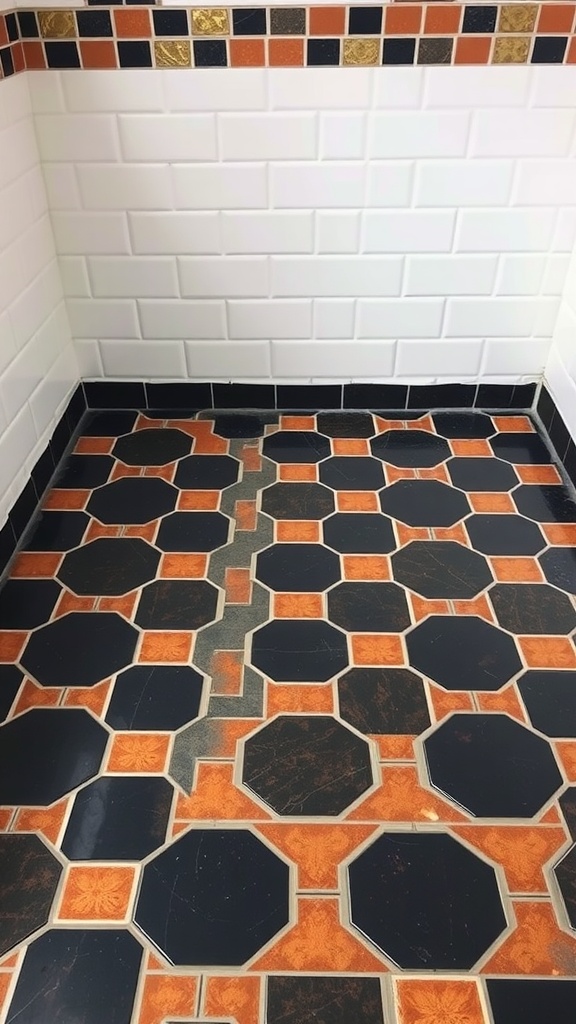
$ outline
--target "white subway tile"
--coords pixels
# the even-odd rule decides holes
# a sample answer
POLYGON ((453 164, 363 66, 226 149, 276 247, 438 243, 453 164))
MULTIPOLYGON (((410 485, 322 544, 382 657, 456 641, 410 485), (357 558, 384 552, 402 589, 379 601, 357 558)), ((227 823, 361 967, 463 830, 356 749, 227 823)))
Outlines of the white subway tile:
POLYGON ((17 353, 17 348, 8 312, 0 312, 0 374, 17 353))
POLYGON ((48 201, 42 168, 39 164, 30 169, 24 177, 28 188, 31 205, 35 217, 38 218, 45 216, 48 212, 48 201))
POLYGON ((92 71, 86 70, 80 75, 74 70, 61 72, 61 80, 67 109, 72 112, 101 112, 161 111, 164 105, 160 74, 150 74, 149 70, 125 69, 119 70, 92 71))
POLYGON ((442 66, 425 68, 424 107, 450 108, 457 107, 475 108, 492 107, 517 107, 526 105, 533 68, 513 66, 442 66))
POLYGON ((367 203, 368 207, 404 207, 410 205, 412 191, 414 164, 410 162, 395 161, 380 162, 370 161, 368 165, 368 186, 367 203))
POLYGON ((59 267, 65 296, 69 298, 86 298, 90 297, 90 285, 87 270, 85 257, 81 256, 63 256, 59 258, 59 267))
POLYGON ((316 246, 319 253, 358 253, 359 245, 360 219, 359 212, 327 211, 319 210, 316 215, 316 246))
POLYGON ((82 203, 86 210, 112 210, 137 209, 151 210, 174 209, 169 165, 146 165, 142 166, 94 164, 77 167, 77 172, 82 203))
POLYGON ((30 281, 49 265, 51 261, 55 259, 55 246, 50 217, 46 215, 30 227, 27 231, 23 232, 17 242, 17 249, 24 273, 30 281))
POLYGON ((404 337, 423 338, 435 338, 439 336, 442 322, 444 303, 441 299, 414 299, 403 298, 386 300, 358 299, 357 336, 363 338, 400 338, 404 337))
POLYGON ((366 115, 362 113, 351 113, 329 112, 320 114, 320 159, 336 160, 361 159, 365 156, 366 134, 366 115))
POLYGON ((37 438, 33 420, 29 405, 25 404, 0 438, 0 493, 4 493, 9 488, 29 456, 34 449, 37 438))
POLYGON ((78 378, 78 366, 71 342, 54 363, 29 398, 29 402, 37 434, 41 436, 52 423, 56 412, 69 395, 78 378))
POLYGON ((552 394, 565 423, 574 438, 576 435, 576 377, 570 373, 555 346, 552 346, 546 364, 546 383, 552 394))
POLYGON ((170 111, 205 111, 262 110, 266 108, 266 70, 253 68, 228 68, 224 76, 219 68, 200 68, 194 76, 190 75, 188 70, 180 70, 172 69, 159 73, 158 77, 162 79, 164 88, 166 108, 170 111))
POLYGON ((498 210, 462 210, 459 224, 456 231, 456 251, 467 252, 539 252, 546 251, 551 241, 555 222, 555 211, 551 209, 502 209, 498 210))
POLYGON ((549 338, 553 335, 560 305, 560 297, 556 296, 554 297, 542 297, 538 300, 535 300, 536 310, 536 314, 533 334, 537 337, 549 338))
POLYGON ((481 299, 449 298, 447 305, 445 332, 447 337, 529 337, 534 331, 537 316, 541 307, 540 300, 527 298, 487 298, 481 299))
POLYGON ((555 206, 576 206, 576 160, 519 160, 513 196, 513 202, 520 205, 555 206))
POLYGON ((570 264, 570 255, 563 255, 551 254, 548 257, 542 285, 542 291, 544 295, 561 295, 565 284, 570 264))
POLYGON ((231 301, 227 303, 229 337, 239 339, 310 338, 312 331, 312 302, 306 301, 253 300, 255 301, 231 301))
POLYGON ((423 67, 411 67, 391 66, 375 68, 371 71, 374 84, 374 103, 377 108, 395 109, 400 108, 421 108, 424 74, 423 67))
POLYGON ((39 114, 35 119, 38 144, 42 159, 49 162, 86 161, 116 161, 119 157, 119 150, 115 120, 114 116, 106 114, 78 115, 71 114, 59 115, 39 114))
POLYGON ((155 340, 162 339, 208 339, 225 337, 225 326, 224 303, 213 301, 186 301, 138 300, 140 321, 142 326, 142 337, 155 340))
POLYGON ((500 266, 496 288, 496 294, 504 296, 525 295, 538 295, 541 286, 546 262, 546 257, 542 255, 535 255, 515 254, 511 255, 503 254, 500 260, 500 266))
POLYGON ((551 251, 559 253, 571 253, 576 242, 576 208, 563 208, 557 211, 557 219, 552 242, 551 251))
POLYGON ((550 345, 550 339, 532 339, 512 340, 507 337, 495 339, 487 339, 485 346, 485 356, 483 369, 484 375, 513 375, 532 376, 541 374, 544 369, 550 345))
POLYGON ((371 125, 369 129, 368 155, 373 158, 406 158, 447 157, 464 156, 466 152, 469 127, 469 114, 462 112, 440 112, 430 111, 405 111, 390 113, 378 113, 371 115, 371 125))
POLYGON ((197 166, 176 165, 171 168, 176 208, 201 210, 206 209, 250 209, 267 208, 268 202, 267 169, 265 164, 204 164, 197 166))
POLYGON ((532 85, 532 106, 537 107, 568 107, 572 109, 576 108, 576 66, 572 65, 559 66, 549 65, 551 66, 530 67, 530 74, 532 85))
POLYGON ((64 113, 66 109, 61 81, 61 74, 58 70, 42 71, 31 71, 26 72, 26 79, 28 83, 32 108, 35 114, 46 113, 64 113))
POLYGON ((67 299, 67 307, 73 338, 136 338, 140 336, 135 302, 130 300, 67 299))
POLYGON ((301 109, 353 109, 364 110, 369 108, 372 76, 369 69, 355 68, 352 75, 343 76, 339 68, 306 67, 302 69, 268 69, 267 76, 272 109, 290 110, 301 109))
POLYGON ((58 266, 55 259, 18 297, 9 310, 12 325, 17 346, 20 350, 38 330, 47 318, 62 301, 63 295, 58 266))
POLYGON ((0 310, 7 309, 12 302, 19 296, 27 283, 20 260, 18 244, 14 243, 10 248, 0 252, 0 310))
POLYGON ((273 295, 299 297, 335 296, 333 297, 399 295, 402 275, 402 262, 401 258, 379 257, 351 257, 342 256, 328 257, 315 256, 304 258, 271 258, 271 290, 273 295))
POLYGON ((84 379, 102 378, 104 375, 100 357, 100 353, 97 340, 93 339, 82 339, 74 338, 74 348, 78 362, 80 375, 84 379))
MULTIPOLYGON (((32 108, 29 87, 30 72, 25 76, 14 77, 3 79, 3 86, 2 101, 0 105, 0 131, 22 119, 31 117, 32 108)), ((12 9, 14 5, 10 4, 8 8, 12 9)))
POLYGON ((336 379, 344 377, 355 379, 364 377, 370 379, 391 377, 394 371, 395 343, 391 341, 358 341, 333 339, 320 341, 316 339, 312 342, 289 340, 272 342, 272 376, 293 378, 310 377, 317 379, 336 379))
POLYGON ((88 267, 93 297, 120 297, 133 298, 173 297, 179 294, 175 258, 117 257, 88 257, 88 267))
POLYGON ((150 341, 146 340, 109 340, 100 340, 99 345, 105 376, 134 378, 134 368, 138 366, 138 376, 142 378, 182 378, 186 376, 186 370, 183 341, 177 340, 150 341))
POLYGON ((20 177, 38 164, 39 160, 37 141, 32 118, 27 118, 12 125, 3 131, 1 139, 2 147, 2 159, 0 163, 0 188, 20 177))
POLYGON ((449 252, 452 247, 454 233, 455 215, 454 211, 391 210, 393 211, 367 211, 363 217, 363 250, 367 252, 397 253, 412 252, 449 252))
POLYGON ((557 110, 510 110, 502 109, 497 112, 480 110, 474 111, 470 145, 470 155, 491 157, 506 156, 561 156, 568 153, 574 129, 575 116, 571 111, 557 110))
POLYGON ((447 162, 433 161, 420 161, 416 171, 415 206, 434 207, 500 206, 508 203, 512 186, 514 166, 512 161, 455 160, 447 162))
POLYGON ((483 345, 483 341, 465 338, 457 340, 435 339, 421 340, 399 339, 398 346, 396 368, 396 376, 419 377, 423 376, 442 377, 473 377, 479 374, 483 345))
POLYGON ((222 155, 223 160, 284 160, 315 159, 317 152, 317 120, 314 114, 299 113, 273 114, 222 114, 218 116, 222 155))
POLYGON ((164 213, 129 213, 129 221, 134 253, 149 254, 184 255, 198 253, 217 253, 221 252, 219 217, 218 213, 196 213, 179 211, 164 213))
POLYGON ((363 205, 364 199, 365 167, 363 163, 303 163, 295 165, 272 165, 271 170, 271 205, 280 208, 314 208, 325 207, 330 208, 347 207, 358 208, 363 205))
POLYGON ((576 380, 576 350, 574 344, 574 340, 576 328, 576 315, 566 302, 562 302, 555 326, 551 348, 551 354, 556 353, 561 359, 565 366, 568 373, 576 380))
POLYGON ((148 161, 152 162, 175 161, 214 160, 217 155, 215 117, 209 114, 164 114, 157 115, 120 115, 118 119, 121 146, 124 159, 131 161, 148 161))
POLYGON ((4 249, 17 239, 23 230, 29 227, 35 221, 28 191, 25 180, 21 179, 4 188, 0 194, 0 249, 4 249))
POLYGON ((49 204, 51 211, 81 209, 81 201, 74 164, 55 164, 44 164, 43 169, 49 204))
POLYGON ((314 303, 314 338, 343 339, 348 339, 351 344, 354 336, 355 300, 351 299, 317 299, 314 303))
POLYGON ((437 255, 433 256, 409 256, 406 263, 405 280, 405 294, 414 296, 484 295, 491 294, 496 275, 497 263, 497 256, 446 256, 437 255))
POLYGON ((54 212, 51 217, 58 253, 63 255, 124 254, 131 252, 125 213, 100 213, 54 212))
POLYGON ((268 293, 268 261, 266 257, 228 257, 180 258, 178 264, 181 293, 183 297, 265 297, 268 293))
POLYGON ((248 377, 252 378, 269 377, 271 372, 270 361, 270 344, 267 340, 249 341, 184 341, 188 374, 192 378, 235 380, 248 377))
POLYGON ((26 344, 6 369, 0 381, 0 394, 3 407, 9 422, 18 414, 34 390, 46 375, 58 355, 59 339, 55 335, 49 320, 34 338, 26 344))
POLYGON ((271 212, 227 212, 222 214, 223 251, 235 254, 261 254, 313 252, 313 214, 308 212, 285 213, 271 212))

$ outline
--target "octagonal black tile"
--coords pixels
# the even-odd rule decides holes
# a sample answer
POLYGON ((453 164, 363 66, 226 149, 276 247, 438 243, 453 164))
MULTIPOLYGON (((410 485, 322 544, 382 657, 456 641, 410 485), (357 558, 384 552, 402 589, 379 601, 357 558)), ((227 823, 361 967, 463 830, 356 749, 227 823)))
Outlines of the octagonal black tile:
POLYGON ((245 741, 242 777, 242 782, 280 816, 338 816, 372 786, 373 778, 368 743, 332 717, 316 715, 310 717, 282 715, 266 724, 245 741))
POLYGON ((339 580, 341 576, 340 560, 337 554, 320 544, 291 544, 276 544, 258 554, 256 560, 256 578, 275 591, 286 592, 321 592, 339 580))
POLYGON ((29 936, 48 921, 53 901, 63 868, 37 835, 28 834, 9 834, 0 836, 0 898, 2 909, 0 920, 0 955, 4 954, 29 936))
POLYGON ((119 479, 95 491, 91 496, 87 508, 90 514, 105 524, 143 524, 171 512, 175 507, 178 495, 176 488, 160 478, 148 477, 132 477, 119 479))
POLYGON ((576 737, 576 671, 532 670, 526 672, 518 681, 518 687, 533 726, 550 737, 576 737))
POLYGON ((521 485, 511 494, 519 512, 531 519, 544 523, 576 523, 576 504, 567 488, 560 485, 521 485))
POLYGON ((299 974, 295 976, 268 976, 266 1024, 351 1024, 384 1024, 381 993, 379 979, 374 977, 310 976, 299 974))
POLYGON ((407 669, 373 668, 354 668, 339 678, 338 685, 340 716, 363 734, 419 735, 431 725, 425 691, 421 678, 407 669))
POLYGON ((572 1024, 576 1017, 576 981, 556 977, 548 980, 522 979, 487 979, 486 985, 494 1024, 541 1024, 548 1021, 557 1024, 572 1024))
POLYGON ((489 442, 494 454, 507 462, 515 464, 547 464, 553 461, 550 451, 540 436, 535 433, 525 432, 503 432, 495 435, 489 442))
POLYGON ((553 868, 571 927, 576 930, 576 844, 574 844, 553 868))
POLYGON ((12 664, 2 664, 0 667, 0 722, 4 721, 10 710, 17 694, 23 679, 23 674, 17 666, 12 664))
POLYGON ((144 933, 172 963, 187 965, 239 966, 247 961, 289 921, 289 867, 247 829, 199 829, 188 832, 159 854, 145 867, 134 919, 144 933))
POLYGON ((58 488, 95 488, 105 483, 108 479, 114 465, 114 459, 108 455, 70 455, 64 461, 61 471, 57 474, 54 485, 58 488))
POLYGON ((216 490, 223 489, 237 482, 239 475, 239 461, 226 455, 191 455, 179 462, 174 481, 177 487, 189 489, 203 489, 216 490))
POLYGON ((520 583, 522 584, 497 584, 491 588, 489 594, 499 625, 511 632, 521 634, 550 634, 557 635, 570 633, 576 626, 576 612, 568 596, 545 584, 520 583))
POLYGON ((414 541, 395 553, 391 558, 394 578, 425 598, 446 599, 471 599, 493 581, 492 574, 484 557, 463 545, 452 541, 414 541))
POLYGON ((464 494, 444 483, 432 480, 400 480, 380 492, 380 504, 383 512, 411 526, 446 527, 452 526, 470 512, 470 507, 464 494))
POLYGON ((226 439, 239 438, 255 438, 263 435, 266 423, 271 422, 276 422, 276 418, 273 413, 259 415, 234 412, 229 414, 221 413, 214 415, 214 433, 226 439))
POLYGON ((135 424, 138 412, 130 410, 90 411, 82 423, 81 436, 101 436, 116 437, 128 433, 135 424))
POLYGON ((336 513, 323 522, 323 533, 324 543, 342 553, 366 553, 371 554, 388 553, 397 547, 392 524, 386 516, 373 513, 336 513))
POLYGON ((392 832, 380 836, 349 865, 349 877, 352 923, 396 964, 403 969, 447 970, 472 968, 505 929, 507 924, 494 868, 447 833, 392 832))
POLYGON ((35 523, 33 531, 24 546, 26 550, 37 551, 64 551, 69 550, 79 545, 90 521, 89 515, 82 511, 42 511, 35 523))
POLYGON ((155 577, 161 554, 142 539, 124 537, 122 538, 99 538, 78 548, 66 555, 58 571, 58 577, 70 590, 81 595, 122 595, 140 586, 155 577))
POLYGON ((435 466, 449 458, 451 454, 450 449, 446 440, 432 433, 415 429, 399 430, 393 429, 379 435, 370 441, 372 453, 382 460, 394 466, 408 468, 427 468, 435 466))
POLYGON ((447 438, 466 439, 475 439, 486 438, 495 433, 495 428, 491 419, 488 415, 477 412, 437 412, 432 414, 432 419, 437 432, 447 438))
POLYGON ((480 457, 474 458, 459 457, 449 460, 446 466, 453 484, 466 491, 492 492, 508 491, 520 482, 511 465, 499 459, 480 457))
POLYGON ((539 556, 539 561, 543 572, 548 582, 576 596, 576 549, 568 547, 558 547, 549 549, 539 556))
POLYGON ((534 816, 561 786, 563 781, 549 743, 512 718, 503 714, 457 713, 444 720, 423 743, 428 773, 433 786, 477 817, 504 818, 525 818, 534 816))
POLYGON ((279 431, 267 437, 263 443, 263 455, 278 463, 294 464, 315 463, 331 455, 331 445, 327 438, 317 433, 310 431, 279 431))
POLYGON ((167 779, 157 777, 104 776, 94 781, 76 794, 61 848, 68 860, 135 861, 142 859, 165 843, 174 791, 167 779))
POLYGON ((336 490, 344 491, 349 490, 378 490, 386 483, 381 463, 375 459, 369 457, 335 456, 327 460, 320 465, 319 476, 322 483, 336 490))
POLYGON ((576 840, 576 786, 572 786, 565 790, 561 795, 559 799, 559 804, 570 835, 573 840, 576 840))
POLYGON ((212 551, 227 544, 230 530, 230 519, 218 512, 176 512, 164 518, 160 525, 157 536, 156 544, 161 550, 171 552, 207 552, 212 551))
POLYGON ((392 583, 366 582, 344 582, 332 589, 328 595, 328 618, 337 625, 349 631, 378 632, 401 632, 410 625, 411 620, 405 591, 392 583))
POLYGON ((500 689, 508 680, 519 672, 522 666, 514 641, 509 635, 477 616, 429 616, 405 636, 411 665, 448 690, 479 690, 492 691, 500 689))
POLYGON ((335 506, 334 492, 318 483, 276 483, 262 491, 262 511, 276 519, 303 520, 309 520, 322 519, 334 512, 335 506))
POLYGON ((65 1024, 103 1024, 130 1024, 143 952, 142 947, 128 931, 103 929, 52 929, 37 939, 28 947, 6 1018, 7 1024, 65 1024))
POLYGON ((373 416, 367 412, 337 412, 322 412, 317 414, 317 427, 320 432, 334 438, 368 438, 373 436, 375 432, 373 416))
POLYGON ((477 514, 469 517, 464 524, 473 547, 484 554, 495 555, 535 555, 545 547, 546 542, 538 526, 521 516, 509 514, 477 514))
POLYGON ((56 581, 36 579, 32 580, 8 579, 0 590, 0 629, 12 629, 19 630, 32 629, 49 620, 61 592, 61 588, 56 581))
POLYGON ((52 709, 36 708, 0 726, 0 805, 33 805, 46 806, 94 776, 99 770, 109 734, 88 712, 82 709, 52 709))
POLYGON ((123 668, 131 662, 138 637, 137 631, 117 613, 107 612, 84 613, 74 612, 63 616, 41 628, 31 636, 20 659, 24 668, 43 686, 91 686, 123 668))
POLYGON ((177 429, 163 428, 150 428, 135 431, 119 438, 113 447, 112 454, 119 460, 128 465, 137 466, 155 466, 164 465, 189 455, 192 448, 192 438, 187 434, 177 429))
POLYGON ((198 718, 203 688, 203 677, 190 666, 160 664, 135 665, 119 674, 115 682, 106 717, 107 724, 117 730, 172 731, 198 718))
POLYGON ((325 682, 348 666, 348 654, 345 634, 328 623, 318 620, 275 620, 256 630, 253 636, 251 662, 271 679, 280 682, 325 682))
POLYGON ((150 583, 144 587, 136 611, 135 622, 144 628, 159 630, 165 629, 186 630, 196 630, 217 618, 218 596, 219 592, 213 585, 205 580, 165 579, 150 583))

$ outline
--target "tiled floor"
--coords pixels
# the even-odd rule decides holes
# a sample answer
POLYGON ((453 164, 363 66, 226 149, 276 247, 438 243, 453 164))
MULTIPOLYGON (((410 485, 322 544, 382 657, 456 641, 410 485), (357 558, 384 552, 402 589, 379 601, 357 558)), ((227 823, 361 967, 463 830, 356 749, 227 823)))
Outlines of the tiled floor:
POLYGON ((576 784, 576 505, 530 420, 526 416, 473 413, 202 414, 198 415, 92 413, 0 595, 0 992, 2 1024, 155 1024, 184 1021, 245 1024, 574 1024, 576 1017, 576 784))

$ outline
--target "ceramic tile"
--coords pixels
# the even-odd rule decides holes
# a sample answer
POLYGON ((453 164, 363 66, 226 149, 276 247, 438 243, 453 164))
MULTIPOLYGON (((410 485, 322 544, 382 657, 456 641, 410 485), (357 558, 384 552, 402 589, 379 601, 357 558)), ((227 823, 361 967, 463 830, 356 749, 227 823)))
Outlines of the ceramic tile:
POLYGON ((486 560, 483 556, 460 544, 449 541, 437 541, 413 541, 391 556, 391 562, 394 579, 408 587, 423 597, 430 599, 471 599, 492 583, 492 576, 486 560))
MULTIPOLYGON (((383 489, 380 494, 380 504, 383 512, 398 520, 411 526, 442 527, 449 527, 470 513, 470 506, 464 494, 460 491, 436 480, 416 480, 402 479, 383 489)), ((452 462, 461 462, 466 460, 452 460, 452 462)), ((453 481, 460 487, 459 482, 453 481)))
POLYGON ((48 922, 52 906, 62 871, 62 866, 37 835, 12 834, 0 836, 1 895, 3 910, 2 922, 0 926, 0 955, 5 954, 48 922))

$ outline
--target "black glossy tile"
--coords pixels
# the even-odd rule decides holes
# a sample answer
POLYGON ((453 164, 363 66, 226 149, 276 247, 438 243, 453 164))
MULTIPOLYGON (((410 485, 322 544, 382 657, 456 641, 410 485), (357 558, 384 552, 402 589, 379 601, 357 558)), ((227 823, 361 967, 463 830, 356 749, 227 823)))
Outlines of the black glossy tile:
POLYGON ((119 674, 115 682, 105 721, 114 729, 125 731, 137 730, 146 731, 173 731, 198 718, 203 690, 203 680, 199 673, 189 666, 157 664, 135 665, 119 674))
POLYGON ((576 980, 556 978, 547 980, 515 979, 487 979, 488 997, 494 1024, 542 1024, 549 1021, 555 1024, 572 1024, 576 1016, 576 980))
POLYGON ((146 383, 147 407, 151 409, 188 409, 192 410, 208 408, 212 408, 212 389, 210 383, 187 383, 146 383))
POLYGON ((11 42, 18 40, 19 36, 19 31, 17 19, 15 11, 5 14, 5 23, 8 37, 11 42))
POLYGON ((26 550, 37 551, 65 551, 75 547, 80 544, 90 520, 88 515, 81 511, 42 511, 36 521, 33 529, 24 546, 26 550))
POLYGON ((72 434, 76 430, 86 410, 86 403, 84 391, 82 384, 78 384, 69 402, 65 412, 65 419, 72 434))
POLYGON ((339 65, 340 61, 340 40, 331 38, 314 38, 307 41, 307 66, 339 65))
POLYGON ((472 545, 477 550, 489 555, 535 555, 545 547, 546 541, 537 525, 522 516, 510 514, 476 514, 469 517, 464 524, 472 545))
POLYGON ((135 621, 141 628, 159 630, 195 630, 215 620, 217 616, 218 590, 210 583, 205 580, 157 580, 144 587, 136 610, 135 621))
POLYGON ((429 728, 430 720, 425 690, 421 678, 407 669, 375 668, 355 668, 339 678, 338 685, 339 708, 341 717, 360 732, 367 734, 417 735, 429 728))
POLYGON ((335 511, 335 497, 333 491, 319 484, 311 483, 277 483, 267 488, 262 491, 262 511, 266 513, 275 519, 308 520, 323 519, 335 511))
POLYGON ((343 389, 342 385, 301 385, 276 385, 277 408, 283 410, 303 410, 342 409, 342 395, 343 389))
POLYGON ((76 11, 79 38, 80 37, 110 37, 113 35, 110 11, 76 11))
POLYGON ((267 983, 267 1024, 351 1024, 384 1024, 381 990, 379 980, 373 977, 333 976, 308 976, 300 974, 295 976, 269 976, 267 983))
POLYGON ((557 547, 549 549, 539 556, 540 566, 548 582, 563 590, 576 595, 576 549, 569 547, 557 547))
POLYGON ((270 31, 271 35, 306 35, 306 8, 296 8, 272 8, 270 12, 270 31))
POLYGON ((137 419, 137 413, 129 410, 112 410, 96 412, 92 411, 88 412, 82 424, 81 436, 103 436, 116 437, 131 431, 137 419))
POLYGON ((115 596, 125 594, 147 582, 154 579, 160 558, 160 552, 140 538, 99 538, 80 547, 66 555, 58 571, 58 578, 71 590, 78 595, 115 596))
POLYGON ((289 921, 289 866, 247 829, 193 828, 150 862, 144 870, 135 917, 138 926, 173 964, 191 965, 238 966, 247 961, 289 921))
POLYGON ((519 479, 511 465, 499 459, 482 457, 457 457, 448 461, 447 468, 453 484, 466 491, 491 492, 507 491, 519 484, 519 479))
POLYGON ((103 929, 90 930, 72 929, 52 929, 33 942, 28 948, 7 1016, 7 1024, 71 1024, 102 1024, 103 1019, 109 1024, 130 1024, 143 951, 142 947, 128 931, 103 929))
POLYGON ((386 633, 401 632, 411 624, 410 615, 405 591, 392 583, 366 582, 344 582, 333 588, 328 595, 328 619, 346 630, 356 632, 381 632, 386 633))
POLYGON ((58 488, 95 488, 106 483, 114 466, 114 459, 107 455, 71 455, 66 460, 61 471, 57 474, 54 486, 58 488))
MULTIPOLYGON (((431 38, 422 37, 419 41, 417 60, 417 65, 450 65, 452 62, 452 57, 454 41, 451 37, 431 38)), ((469 403, 472 404, 475 393, 475 386, 470 386, 470 394, 469 403)), ((432 403, 436 405, 447 404, 439 399, 432 403)), ((466 404, 455 399, 454 405, 466 404)), ((440 391, 443 386, 432 386, 436 390, 440 391)), ((451 387, 451 385, 447 385, 444 387, 451 387)), ((461 385, 462 389, 466 386, 461 385)))
POLYGON ((479 617, 473 616, 431 616, 417 625, 406 637, 410 665, 449 690, 498 690, 522 669, 522 665, 513 638, 479 617))
POLYGON ((182 431, 163 428, 138 430, 119 438, 114 445, 112 454, 123 463, 133 466, 158 466, 167 464, 190 454, 193 439, 182 431))
POLYGON ((572 484, 576 486, 576 446, 572 440, 570 440, 564 459, 564 468, 566 473, 572 484))
POLYGON ((49 446, 55 466, 58 466, 63 455, 70 441, 72 435, 72 431, 68 422, 64 416, 60 421, 56 427, 49 443, 49 446))
POLYGON ((331 455, 331 446, 329 440, 320 434, 312 431, 279 431, 263 439, 263 454, 277 463, 293 464, 316 463, 331 455))
POLYGON ((562 64, 564 59, 568 42, 568 36, 537 36, 534 41, 531 58, 531 64, 562 64))
POLYGON ((382 29, 382 6, 351 6, 349 11, 348 34, 361 36, 373 34, 380 34, 382 29))
POLYGON ((322 524, 324 543, 341 553, 370 554, 388 553, 397 546, 391 521, 385 516, 372 513, 336 513, 325 520, 322 524))
POLYGON ((214 409, 276 409, 276 390, 274 385, 262 384, 234 384, 214 383, 212 387, 214 409))
POLYGON ((549 585, 527 583, 511 584, 497 584, 491 588, 489 595, 498 622, 504 629, 517 634, 537 634, 560 635, 570 633, 576 626, 576 612, 569 597, 549 585))
MULTIPOLYGON (((451 408, 472 408, 476 391, 476 385, 452 384, 444 385, 411 385, 408 398, 408 408, 412 409, 451 408)), ((439 63, 438 59, 422 61, 419 59, 418 63, 439 63)), ((430 40, 428 42, 439 43, 445 40, 430 40)))
POLYGON ((141 40, 118 40, 117 43, 119 63, 120 67, 152 67, 152 59, 150 45, 149 41, 141 40))
POLYGON ((98 774, 109 737, 108 732, 84 709, 53 709, 35 708, 0 726, 0 805, 29 805, 47 806, 98 774))
POLYGON ((11 48, 7 46, 4 48, 0 49, 0 66, 4 78, 8 78, 14 74, 14 66, 11 48))
POLYGON ((48 486, 55 469, 54 461, 52 457, 52 453, 49 446, 39 458, 31 472, 31 477, 39 500, 48 486))
POLYGON ((321 463, 319 469, 320 482, 338 491, 357 490, 377 490, 385 485, 385 480, 383 468, 380 461, 370 457, 336 456, 321 463))
POLYGON ((8 517, 12 527, 16 539, 19 540, 32 519, 36 510, 38 502, 38 497, 32 480, 30 478, 11 510, 8 517))
POLYGON ((19 11, 17 14, 20 38, 27 39, 38 38, 40 34, 36 17, 36 13, 32 11, 19 11))
POLYGON ((12 664, 2 664, 0 667, 0 723, 5 720, 11 708, 19 689, 23 679, 23 674, 17 666, 12 664))
POLYGON ((179 487, 189 489, 205 489, 214 490, 223 489, 235 483, 239 476, 239 461, 226 455, 193 455, 185 458, 178 465, 174 483, 179 487))
POLYGON ((463 545, 450 541, 413 541, 395 553, 392 557, 393 577, 398 581, 425 598, 436 599, 471 599, 494 581, 487 561, 483 556, 463 545))
POLYGON ((537 411, 546 430, 548 429, 556 412, 556 405, 550 394, 545 386, 542 387, 537 404, 537 411))
POLYGON ((0 955, 4 954, 31 935, 35 931, 47 923, 62 870, 62 866, 44 844, 38 836, 30 834, 0 835, 0 897, 2 908, 0 920, 0 955))
POLYGON ((561 485, 522 485, 514 491, 512 496, 519 512, 531 519, 545 523, 576 523, 576 504, 567 488, 561 485))
POLYGON ((488 441, 496 456, 510 463, 522 465, 531 464, 546 464, 552 462, 552 456, 548 448, 540 436, 535 433, 524 433, 504 432, 496 435, 488 441))
POLYGON ((340 560, 337 554, 320 544, 291 544, 275 544, 258 554, 256 560, 256 578, 274 591, 285 592, 320 592, 340 580, 341 576, 340 560))
POLYGON ((324 621, 300 620, 276 620, 256 630, 252 638, 251 659, 253 664, 271 679, 280 682, 325 682, 348 666, 348 654, 345 634, 324 621))
POLYGON ((179 36, 188 36, 190 32, 190 28, 188 22, 188 13, 184 10, 155 10, 152 12, 154 28, 154 32, 157 37, 167 36, 171 38, 176 38, 179 36))
POLYGON ((15 550, 17 543, 12 526, 8 520, 0 530, 0 573, 2 573, 8 564, 15 550))
POLYGON ((212 551, 227 544, 230 531, 230 520, 219 512, 176 512, 163 519, 159 527, 156 544, 162 551, 177 552, 203 552, 212 551))
POLYGON ((383 65, 413 65, 415 56, 416 38, 385 38, 383 42, 383 52, 382 61, 383 65))
POLYGON ((277 416, 273 414, 260 414, 225 413, 214 416, 214 433, 225 438, 253 438, 260 437, 264 434, 266 423, 277 422, 277 416))
POLYGON ((470 969, 504 930, 507 924, 494 868, 446 833, 417 833, 405 831, 381 835, 348 867, 352 923, 401 968, 416 970, 470 969), (450 921, 447 927, 447 907, 450 921))
POLYGON ((110 409, 114 410, 139 409, 146 407, 145 384, 138 382, 85 382, 84 389, 88 407, 94 409, 110 409))
POLYGON ((408 393, 408 387, 403 385, 367 384, 345 384, 343 390, 343 408, 348 409, 405 409, 408 393))
POLYGON ((459 491, 439 481, 429 480, 400 480, 380 492, 380 504, 383 512, 398 520, 412 526, 441 527, 450 527, 471 512, 466 496, 459 491))
POLYGON ((131 662, 139 634, 126 620, 116 613, 99 611, 94 613, 71 612, 42 627, 31 636, 20 659, 25 669, 43 686, 91 686, 125 667, 131 662))
POLYGON ((80 59, 77 42, 72 40, 60 41, 51 41, 45 40, 44 44, 47 66, 52 69, 81 68, 80 59))
POLYGON ((143 524, 171 512, 175 507, 178 496, 177 489, 162 479, 153 477, 147 478, 134 477, 118 479, 97 490, 91 495, 87 507, 89 513, 104 524, 143 524))
POLYGON ((56 581, 47 579, 24 580, 20 579, 8 579, 0 589, 0 629, 9 629, 19 630, 32 629, 48 621, 60 595, 61 589, 56 581))
POLYGON ((469 439, 487 438, 495 433, 495 428, 490 417, 483 413, 469 411, 471 412, 437 412, 432 415, 433 422, 438 433, 446 438, 469 439))
POLYGON ((242 778, 244 784, 280 816, 338 816, 373 785, 373 777, 368 744, 332 717, 316 715, 308 717, 283 715, 268 723, 245 741, 242 778))
POLYGON ((518 682, 518 687, 529 716, 534 727, 548 736, 576 738, 576 671, 559 671, 533 670, 525 672, 518 682))
POLYGON ((565 790, 560 797, 558 801, 570 835, 573 840, 576 840, 576 786, 572 786, 565 790))
POLYGON ((390 464, 398 467, 413 468, 429 468, 435 466, 450 457, 451 453, 447 441, 432 433, 415 429, 387 431, 370 441, 370 445, 373 455, 390 464))
POLYGON ((554 794, 563 782, 549 743, 512 718, 504 714, 456 713, 440 724, 436 731, 423 742, 428 772, 433 785, 477 817, 504 818, 533 817, 554 794))
POLYGON ((536 393, 536 384, 516 385, 480 384, 478 388, 475 405, 478 408, 495 409, 499 410, 508 409, 524 410, 531 408, 536 393))
POLYGON ((548 436, 553 446, 561 461, 563 461, 565 455, 570 441, 570 434, 557 410, 548 429, 548 436))
POLYGON ((174 791, 167 779, 156 777, 105 777, 95 780, 76 794, 61 847, 62 851, 69 860, 136 861, 145 857, 165 843, 174 791))
POLYGON ((246 35, 250 36, 266 34, 267 29, 265 8, 245 8, 232 9, 233 34, 236 36, 241 35, 246 35))
POLYGON ((478 6, 471 5, 464 8, 464 16, 462 26, 462 32, 467 33, 491 33, 495 31, 496 19, 498 10, 497 6, 478 5, 478 6))

